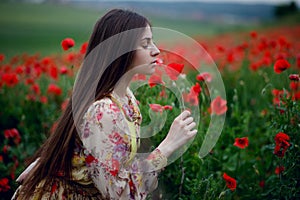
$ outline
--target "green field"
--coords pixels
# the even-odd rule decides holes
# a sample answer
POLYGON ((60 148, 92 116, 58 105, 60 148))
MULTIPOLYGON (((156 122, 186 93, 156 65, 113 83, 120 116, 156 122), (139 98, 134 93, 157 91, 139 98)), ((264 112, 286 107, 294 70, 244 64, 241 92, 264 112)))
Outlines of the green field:
MULTIPOLYGON (((25 52, 31 54, 38 52, 44 55, 54 53, 61 53, 60 42, 64 37, 71 37, 79 44, 87 41, 95 22, 107 10, 100 10, 76 7, 69 5, 32 4, 18 3, 0 3, 0 53, 4 53, 8 57, 23 53, 25 52)), ((147 16, 155 26, 167 28, 179 31, 190 36, 200 35, 209 36, 225 32, 231 30, 240 29, 245 27, 241 27, 207 23, 203 22, 173 19, 156 16, 147 16)), ((78 44, 75 48, 80 48, 78 44)))

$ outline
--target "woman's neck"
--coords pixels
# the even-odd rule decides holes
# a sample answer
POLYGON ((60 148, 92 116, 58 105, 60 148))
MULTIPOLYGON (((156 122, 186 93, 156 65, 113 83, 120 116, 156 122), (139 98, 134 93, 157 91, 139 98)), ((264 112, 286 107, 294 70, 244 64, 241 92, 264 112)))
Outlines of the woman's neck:
POLYGON ((125 97, 126 93, 127 93, 127 89, 129 86, 131 80, 132 80, 133 77, 134 76, 129 73, 125 73, 117 83, 114 88, 114 92, 121 98, 125 97))

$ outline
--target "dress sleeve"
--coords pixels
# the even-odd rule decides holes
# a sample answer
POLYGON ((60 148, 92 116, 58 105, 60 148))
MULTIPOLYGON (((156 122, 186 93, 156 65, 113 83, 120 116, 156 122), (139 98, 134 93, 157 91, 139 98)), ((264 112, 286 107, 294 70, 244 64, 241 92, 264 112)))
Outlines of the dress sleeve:
POLYGON ((103 195, 109 199, 142 199, 146 198, 147 194, 157 187, 157 174, 167 163, 167 158, 157 149, 146 156, 136 156, 130 159, 131 147, 131 138, 128 125, 127 125, 123 115, 118 106, 109 98, 105 98, 96 102, 91 105, 85 115, 79 136, 83 144, 86 163, 93 181, 95 185, 103 195))

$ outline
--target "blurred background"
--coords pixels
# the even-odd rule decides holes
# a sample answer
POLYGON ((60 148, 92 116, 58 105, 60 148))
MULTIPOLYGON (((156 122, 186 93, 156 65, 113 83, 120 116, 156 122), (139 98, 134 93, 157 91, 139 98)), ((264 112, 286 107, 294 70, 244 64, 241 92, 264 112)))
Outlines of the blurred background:
POLYGON ((8 57, 25 52, 30 54, 38 52, 44 55, 51 53, 61 53, 59 42, 66 37, 72 37, 78 44, 87 41, 95 22, 99 18, 107 11, 113 8, 127 8, 141 13, 150 19, 154 26, 173 29, 193 37, 209 37, 231 31, 246 31, 268 26, 277 25, 284 17, 284 23, 299 23, 300 19, 298 11, 299 1, 279 0, 222 0, 174 1, 162 0, 150 1, 146 0, 134 1, 126 1, 79 0, 0 0, 0 53, 4 54, 8 57))

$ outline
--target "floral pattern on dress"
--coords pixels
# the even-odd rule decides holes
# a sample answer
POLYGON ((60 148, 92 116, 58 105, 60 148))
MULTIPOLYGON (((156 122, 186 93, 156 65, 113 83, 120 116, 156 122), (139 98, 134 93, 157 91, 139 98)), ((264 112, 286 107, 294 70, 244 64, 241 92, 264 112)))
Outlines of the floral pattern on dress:
POLYGON ((83 144, 85 159, 91 161, 86 163, 92 180, 103 196, 109 199, 145 199, 148 193, 157 188, 157 178, 159 170, 165 166, 167 162, 166 157, 162 155, 158 149, 154 151, 145 158, 139 158, 135 155, 131 161, 130 158, 133 150, 132 140, 137 140, 136 144, 139 144, 139 134, 141 122, 141 115, 138 108, 137 103, 131 91, 127 89, 128 105, 123 105, 114 97, 107 97, 93 103, 86 112, 83 122, 80 137, 83 144), (129 124, 132 123, 134 126, 134 133, 130 132, 129 124))
MULTIPOLYGON (((81 131, 76 138, 75 146, 72 159, 72 175, 70 180, 66 178, 64 172, 60 171, 50 182, 42 192, 40 189, 45 183, 44 179, 41 181, 32 195, 30 200, 40 199, 44 200, 53 199, 82 199, 102 199, 145 199, 148 193, 157 188, 157 177, 158 173, 167 163, 166 157, 157 149, 145 157, 139 158, 135 155, 131 161, 131 155, 134 151, 133 140, 137 140, 135 144, 139 145, 139 134, 142 117, 139 111, 135 97, 130 90, 127 91, 128 101, 128 105, 118 106, 118 102, 113 101, 112 98, 105 98, 93 103, 89 108, 84 117, 84 122, 81 127, 81 131), (130 133, 129 124, 134 126, 134 133, 130 133)), ((16 200, 22 195, 21 192, 22 185, 20 185, 12 199, 16 200)))

